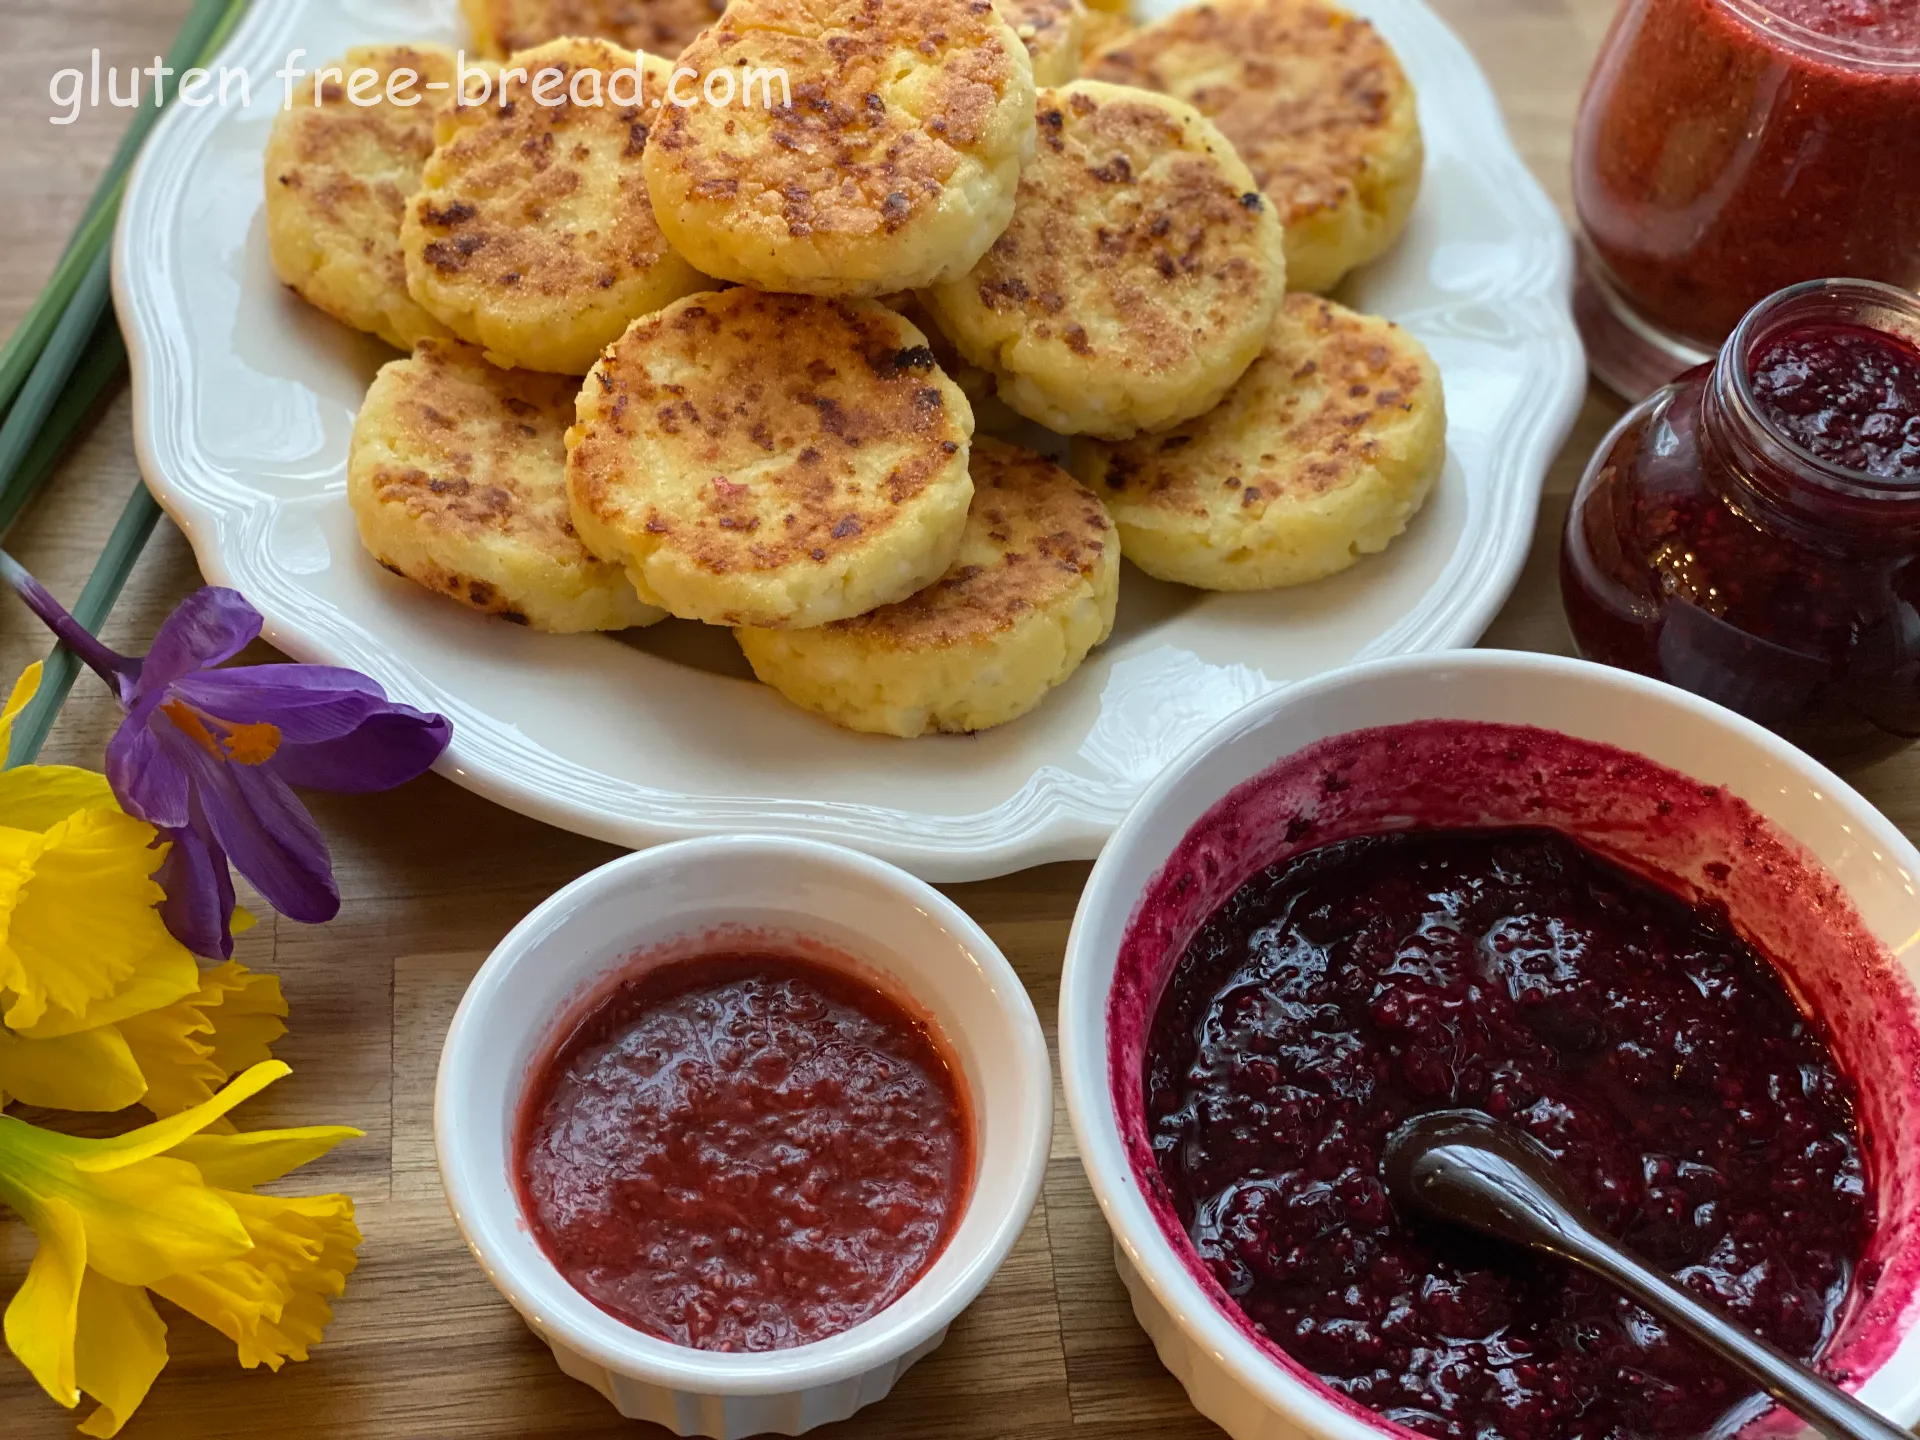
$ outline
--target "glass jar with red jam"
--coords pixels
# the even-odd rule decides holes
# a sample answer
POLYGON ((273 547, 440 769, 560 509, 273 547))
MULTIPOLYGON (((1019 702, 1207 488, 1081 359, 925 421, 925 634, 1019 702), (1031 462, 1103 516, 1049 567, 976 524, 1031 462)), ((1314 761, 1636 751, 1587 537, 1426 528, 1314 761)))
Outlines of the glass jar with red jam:
POLYGON ((1596 453, 1576 495, 1562 542, 1562 596, 1573 635, 1584 656, 1668 681, 1736 709, 1828 761, 1851 763, 1877 758, 1920 736, 1920 296, 1866 280, 1831 280, 1790 287, 1753 308, 1711 362, 1691 370, 1629 411, 1596 453))
POLYGON ((1588 84, 1576 126, 1572 182, 1583 241, 1580 319, 1596 374, 1635 399, 1712 354, 1751 306, 1780 288, 1828 275, 1856 275, 1910 288, 1920 286, 1920 0, 1623 0, 1588 84))

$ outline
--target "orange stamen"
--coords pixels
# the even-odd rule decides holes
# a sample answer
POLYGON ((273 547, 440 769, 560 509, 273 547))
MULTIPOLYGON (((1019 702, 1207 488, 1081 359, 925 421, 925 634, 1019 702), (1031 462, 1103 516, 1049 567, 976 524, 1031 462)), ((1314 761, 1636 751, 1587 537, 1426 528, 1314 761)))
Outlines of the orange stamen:
POLYGON ((218 742, 196 714, 179 700, 167 700, 160 708, 175 724, 178 728, 203 749, 217 758, 224 758, 218 742))
POLYGON ((281 732, 272 723, 259 722, 235 726, 224 740, 227 753, 237 763, 249 766, 261 765, 273 757, 279 747, 281 732))

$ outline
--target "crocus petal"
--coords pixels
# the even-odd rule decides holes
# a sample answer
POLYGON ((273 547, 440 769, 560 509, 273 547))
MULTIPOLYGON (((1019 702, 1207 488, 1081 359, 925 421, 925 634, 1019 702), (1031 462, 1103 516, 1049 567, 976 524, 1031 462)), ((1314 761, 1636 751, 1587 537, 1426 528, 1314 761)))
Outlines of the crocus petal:
POLYGON ((233 1109, 291 1071, 284 1062, 272 1061, 250 1067, 211 1099, 184 1112, 110 1139, 77 1142, 71 1163, 80 1172, 99 1173, 129 1166, 165 1153, 189 1137, 200 1132, 233 1109))
POLYGON ((168 749, 191 772, 198 807, 215 844, 241 874, 251 881, 277 910, 295 920, 316 924, 332 918, 339 908, 327 848, 315 824, 285 783, 261 768, 229 764, 205 752, 178 730, 160 732, 168 749))
POLYGON ((13 723, 37 693, 44 669, 39 661, 27 666, 18 678, 4 707, 0 709, 0 763, 10 750, 13 723))
POLYGON ((44 1108, 110 1113, 139 1102, 149 1088, 141 1068, 121 1031, 111 1024, 52 1039, 30 1039, 0 1026, 0 1090, 17 1100, 44 1108))
POLYGON ((83 1435, 113 1437, 134 1412, 167 1362, 166 1330, 144 1288, 116 1284, 94 1271, 88 1271, 80 1289, 75 1354, 75 1375, 79 1389, 100 1403, 79 1429, 83 1435))
POLYGON ((195 1165, 208 1185, 227 1190, 247 1190, 278 1178, 322 1156, 344 1141, 362 1137, 365 1132, 348 1127, 317 1126, 301 1128, 227 1134, 203 1133, 190 1137, 166 1153, 195 1165))
POLYGON ((171 694, 198 710, 232 724, 272 723, 289 739, 306 744, 348 735, 373 715, 394 707, 378 683, 355 671, 323 666, 281 664, 237 667, 196 673, 171 686, 171 694))
POLYGON ((46 1199, 35 1205, 28 1216, 39 1243, 27 1276, 5 1311, 4 1333, 9 1348, 53 1400, 69 1409, 80 1402, 75 1370, 75 1344, 81 1288, 87 1260, 85 1232, 79 1214, 59 1199, 46 1199))
POLYGON ((139 692, 144 697, 166 688, 193 672, 220 664, 236 655, 258 636, 262 627, 262 616, 236 591, 221 587, 205 587, 186 598, 161 626, 139 672, 139 692))
POLYGON ((174 723, 165 716, 138 712, 127 715, 106 748, 105 773, 114 795, 128 812, 161 829, 180 829, 189 824, 190 790, 188 772, 161 741, 162 727, 172 731, 174 723))
POLYGON ((201 1271, 165 1277, 152 1288, 236 1342, 240 1364, 249 1369, 263 1363, 276 1371, 286 1359, 305 1360, 332 1317, 328 1298, 339 1295, 357 1262, 355 1252, 362 1236, 353 1220, 353 1202, 344 1195, 289 1198, 218 1191, 237 1210, 254 1244, 244 1255, 201 1271))
MULTIPOLYGON (((0 826, 43 832, 80 809, 117 806, 104 775, 68 766, 26 765, 0 772, 0 826)), ((4 756, 4 737, 0 737, 0 756, 4 756)))
POLYGON ((291 786, 345 794, 373 793, 392 789, 425 773, 439 759, 451 737, 451 725, 443 717, 408 711, 378 714, 351 735, 332 742, 308 745, 284 744, 266 767, 291 786))
POLYGON ((158 911, 168 930, 187 950, 202 957, 223 959, 231 956, 233 928, 228 917, 235 913, 235 895, 226 855, 213 844, 206 831, 211 828, 203 818, 198 826, 167 831, 172 846, 156 878, 166 895, 158 911))

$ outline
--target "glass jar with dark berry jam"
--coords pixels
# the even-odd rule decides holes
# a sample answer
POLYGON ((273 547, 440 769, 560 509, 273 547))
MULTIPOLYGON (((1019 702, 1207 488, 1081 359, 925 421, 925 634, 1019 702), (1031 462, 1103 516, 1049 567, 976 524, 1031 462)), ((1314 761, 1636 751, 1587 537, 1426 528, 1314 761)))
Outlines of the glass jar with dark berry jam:
POLYGON ((1752 308, 1710 363, 1692 369, 1630 410, 1597 451, 1574 500, 1562 546, 1562 595, 1574 637, 1584 656, 1659 678, 1728 705, 1830 762, 1864 763, 1920 737, 1920 296, 1868 280, 1828 280, 1790 286, 1752 308))

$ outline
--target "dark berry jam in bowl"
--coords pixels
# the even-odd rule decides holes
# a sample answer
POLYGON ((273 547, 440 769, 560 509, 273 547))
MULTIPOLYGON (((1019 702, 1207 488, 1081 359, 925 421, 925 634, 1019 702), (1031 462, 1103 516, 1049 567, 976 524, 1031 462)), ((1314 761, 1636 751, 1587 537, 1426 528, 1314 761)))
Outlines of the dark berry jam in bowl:
POLYGON ((800 1434, 879 1400, 987 1283, 1026 1224, 1044 1173, 1051 1133, 1050 1069, 1043 1034, 1021 981, 989 938, 949 899, 893 866, 817 841, 746 836, 687 841, 624 857, 566 887, 513 930, 477 974, 449 1031, 436 1087, 435 1149, 455 1220, 483 1269, 570 1374, 602 1392, 623 1414, 690 1435, 800 1434))
POLYGON ((1197 1407, 1234 1436, 1648 1437, 1791 1425, 1608 1294, 1546 1263, 1402 1223, 1379 1181, 1376 1130, 1388 1117, 1461 1102, 1499 1111, 1546 1139, 1627 1239, 1756 1326, 1805 1349, 1879 1411, 1907 1425, 1920 1413, 1920 1017, 1920 853, 1886 819, 1818 763, 1728 710, 1638 676, 1555 657, 1467 651, 1359 665, 1265 699, 1225 724, 1154 784, 1095 865, 1069 944, 1059 1029, 1068 1109, 1139 1319, 1197 1407))

